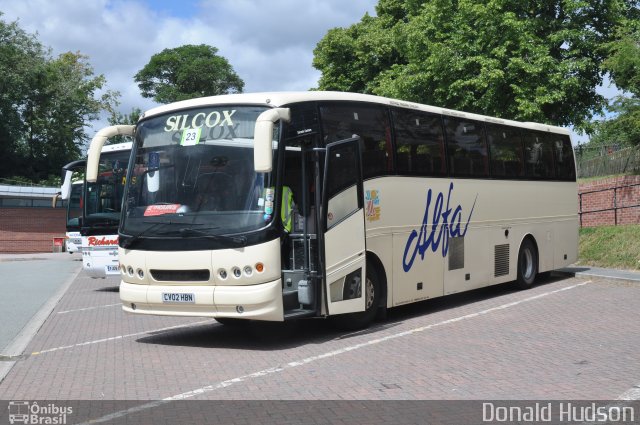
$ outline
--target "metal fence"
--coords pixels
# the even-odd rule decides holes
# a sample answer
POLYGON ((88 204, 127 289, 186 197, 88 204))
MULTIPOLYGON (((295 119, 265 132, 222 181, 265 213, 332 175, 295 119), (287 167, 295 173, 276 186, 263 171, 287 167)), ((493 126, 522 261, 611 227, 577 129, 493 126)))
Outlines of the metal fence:
POLYGON ((586 155, 580 146, 575 148, 578 178, 583 178, 624 174, 640 174, 640 146, 621 149, 619 150, 605 150, 601 155, 594 157, 590 155, 586 155))

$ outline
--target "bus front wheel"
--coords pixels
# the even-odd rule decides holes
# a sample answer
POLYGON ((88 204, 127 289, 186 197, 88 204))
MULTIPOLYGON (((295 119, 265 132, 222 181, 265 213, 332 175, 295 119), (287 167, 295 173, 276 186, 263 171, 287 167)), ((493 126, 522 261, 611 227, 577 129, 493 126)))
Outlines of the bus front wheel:
POLYGON ((356 330, 366 328, 375 319, 379 304, 382 290, 376 268, 367 260, 366 269, 366 276, 364 288, 365 306, 365 311, 361 312, 338 315, 332 318, 335 326, 344 330, 356 330))
POLYGON ((526 289, 532 286, 536 277, 538 269, 538 257, 536 247, 530 238, 526 238, 521 245, 518 256, 517 271, 517 286, 521 289, 526 289))

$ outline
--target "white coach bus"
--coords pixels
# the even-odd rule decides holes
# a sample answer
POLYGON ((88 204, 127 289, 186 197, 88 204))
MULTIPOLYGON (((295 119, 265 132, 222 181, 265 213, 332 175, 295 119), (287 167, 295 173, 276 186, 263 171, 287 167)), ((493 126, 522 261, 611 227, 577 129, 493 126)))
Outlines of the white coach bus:
POLYGON ((82 205, 83 181, 74 181, 71 186, 70 195, 67 203, 66 220, 67 218, 66 231, 66 251, 71 254, 78 252, 82 253, 82 239, 80 230, 80 226, 82 214, 82 205))
POLYGON ((58 200, 62 200, 67 202, 66 209, 66 227, 65 244, 66 251, 72 254, 76 252, 82 252, 82 240, 80 231, 82 218, 82 200, 84 185, 84 180, 77 178, 73 179, 74 172, 86 169, 86 160, 77 160, 69 163, 62 167, 62 184, 59 192, 55 194, 52 200, 52 207, 56 208, 58 200))
POLYGON ((72 182, 73 172, 85 172, 88 165, 86 160, 75 161, 63 166, 63 182, 60 193, 61 199, 68 200, 67 209, 67 217, 74 216, 73 220, 67 220, 69 230, 69 222, 76 224, 77 232, 73 234, 75 240, 79 240, 79 249, 82 253, 83 268, 92 278, 101 278, 119 274, 118 251, 118 236, 117 231, 119 223, 127 169, 133 143, 127 142, 104 146, 107 139, 114 136, 132 136, 133 126, 118 125, 104 128, 97 133, 92 142, 100 145, 97 166, 98 177, 92 182, 72 182))
MULTIPOLYGON (((120 228, 120 294, 124 310, 130 313, 212 317, 223 323, 241 319, 280 321, 303 317, 334 316, 348 327, 363 327, 386 308, 510 281, 523 288, 531 286, 537 275, 577 261, 578 220, 575 163, 568 130, 546 125, 510 121, 367 95, 330 92, 302 92, 229 95, 195 99, 158 107, 145 113, 137 124, 126 184, 120 228)), ((98 171, 88 166, 88 180, 95 179, 98 171)), ((91 152, 101 152, 98 142, 91 152)))

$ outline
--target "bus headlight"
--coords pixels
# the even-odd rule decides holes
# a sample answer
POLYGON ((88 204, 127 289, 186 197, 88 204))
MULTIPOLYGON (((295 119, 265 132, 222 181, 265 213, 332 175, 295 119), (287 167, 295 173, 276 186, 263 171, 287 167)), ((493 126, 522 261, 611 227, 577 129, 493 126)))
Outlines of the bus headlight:
POLYGON ((242 274, 241 270, 237 267, 234 267, 232 270, 232 272, 235 278, 240 278, 242 274))
POLYGON ((245 266, 244 269, 244 274, 248 277, 252 275, 253 271, 254 270, 250 267, 252 266, 245 266))
POLYGON ((225 269, 219 269, 218 274, 220 278, 220 279, 224 280, 228 277, 227 272, 225 269))

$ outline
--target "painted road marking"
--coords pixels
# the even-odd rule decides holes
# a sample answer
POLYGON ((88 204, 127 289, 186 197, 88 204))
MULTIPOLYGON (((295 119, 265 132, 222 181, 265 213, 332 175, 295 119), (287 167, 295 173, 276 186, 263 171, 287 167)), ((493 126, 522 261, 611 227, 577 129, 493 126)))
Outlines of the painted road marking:
POLYGON ((346 353, 418 333, 435 328, 450 324, 486 315, 493 312, 502 310, 551 295, 577 288, 586 285, 592 281, 586 281, 581 283, 540 294, 473 313, 435 323, 382 337, 310 357, 265 369, 249 374, 223 381, 162 399, 117 412, 86 422, 84 424, 91 424, 111 421, 128 415, 153 408, 174 401, 187 399, 249 380, 274 374, 320 360, 337 356, 346 353))
POLYGON ((75 344, 47 349, 36 352, 32 352, 31 356, 39 355, 67 349, 97 344, 110 341, 119 340, 132 337, 155 333, 187 327, 209 323, 213 323, 215 322, 211 319, 184 324, 171 326, 158 329, 139 332, 94 340, 75 344))
POLYGON ((57 314, 65 314, 73 312, 79 312, 92 310, 102 308, 106 308, 118 306, 122 306, 122 303, 118 303, 114 304, 110 304, 97 306, 88 307, 84 308, 74 309, 62 311, 57 312, 57 314))
POLYGON ((616 399, 618 400, 629 401, 633 401, 640 400, 640 384, 638 384, 633 387, 622 394, 616 399))

